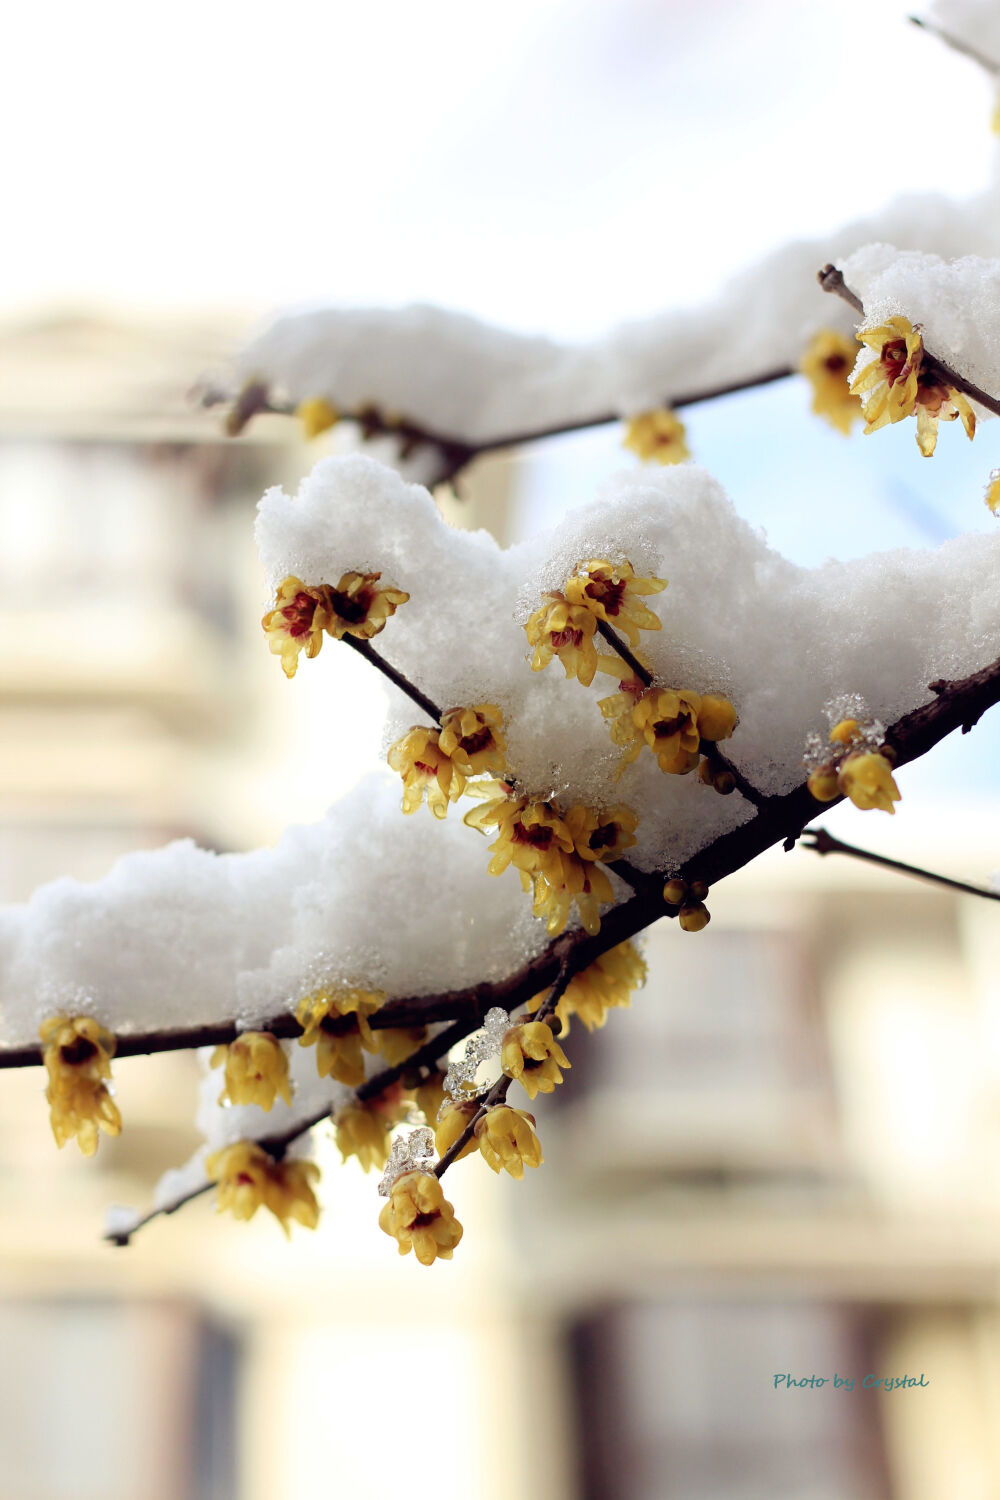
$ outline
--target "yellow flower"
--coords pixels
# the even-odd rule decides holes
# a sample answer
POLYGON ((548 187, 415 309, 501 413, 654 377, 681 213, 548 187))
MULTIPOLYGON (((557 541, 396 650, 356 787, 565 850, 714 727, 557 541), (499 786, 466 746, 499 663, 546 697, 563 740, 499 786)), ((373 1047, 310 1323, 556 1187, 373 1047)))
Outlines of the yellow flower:
POLYGON ((334 992, 322 989, 304 998, 297 1007, 296 1015, 304 1034, 298 1039, 301 1046, 317 1045, 317 1072, 320 1077, 330 1076, 350 1087, 358 1087, 364 1080, 365 1074, 362 1049, 371 1053, 377 1052, 377 1045, 368 1023, 368 1016, 380 1007, 384 1000, 383 994, 351 989, 334 992))
POLYGON ((812 410, 814 414, 824 417, 843 434, 848 435, 854 421, 862 417, 861 401, 851 390, 848 381, 857 353, 856 343, 837 331, 827 328, 816 333, 807 346, 800 365, 801 373, 810 381, 813 391, 812 410))
POLYGON ((529 617, 524 626, 529 644, 535 648, 531 664, 533 672, 543 670, 556 655, 562 661, 567 679, 575 677, 585 686, 592 682, 598 666, 598 657, 593 638, 597 627, 597 616, 590 608, 570 603, 563 594, 551 591, 546 595, 551 602, 543 605, 529 617))
POLYGON ((417 811, 426 792, 428 809, 439 819, 446 816, 448 805, 460 797, 466 785, 465 778, 442 748, 439 729, 418 727, 411 730, 390 748, 387 758, 390 767, 402 775, 404 787, 403 812, 409 815, 417 811))
MULTIPOLYGON (((435 1136, 435 1148, 439 1157, 443 1157, 459 1138, 479 1110, 479 1102, 471 1099, 446 1103, 441 1113, 440 1118, 431 1123, 435 1136)), ((456 1160, 460 1160, 476 1151, 476 1141, 471 1139, 460 1152, 456 1160)))
POLYGON ((917 444, 923 456, 932 456, 936 445, 938 421, 960 418, 970 440, 975 434, 975 416, 965 396, 945 382, 933 362, 928 362, 919 329, 903 316, 895 316, 879 327, 858 332, 857 339, 875 351, 875 357, 856 367, 850 388, 861 397, 866 424, 866 434, 917 413, 917 444))
POLYGON ((845 746, 849 744, 859 733, 860 729, 859 721, 855 718, 848 717, 839 721, 831 730, 829 736, 831 744, 845 746))
POLYGON ((862 810, 880 809, 894 815, 893 803, 902 799, 893 777, 891 764, 884 754, 873 752, 864 752, 859 754, 850 755, 842 762, 839 773, 840 791, 862 810))
POLYGON ((990 479, 985 494, 985 502, 993 514, 1000 516, 1000 468, 991 472, 990 479))
POLYGON ((708 924, 710 920, 710 914, 706 906, 700 902, 696 902, 682 906, 678 916, 678 922, 681 929, 687 932, 697 932, 703 930, 708 924))
POLYGON ((642 461, 654 460, 662 465, 682 462, 691 456, 686 444, 686 432, 683 424, 673 411, 667 408, 660 408, 645 412, 632 418, 628 421, 623 445, 636 453, 642 461))
POLYGON ((81 1153, 91 1157, 97 1150, 99 1129, 114 1137, 121 1133, 121 1115, 106 1086, 111 1077, 111 1061, 116 1049, 116 1038, 90 1017, 57 1015, 46 1020, 40 1028, 44 1062, 48 1076, 46 1099, 50 1107, 50 1123, 57 1144, 61 1149, 71 1137, 76 1137, 81 1153))
POLYGON ((379 1224, 383 1232, 397 1239, 400 1255, 408 1254, 412 1248, 421 1265, 431 1265, 436 1258, 451 1259, 455 1248, 462 1238, 463 1227, 455 1217, 452 1204, 445 1199, 439 1179, 430 1173, 415 1171, 401 1174, 392 1184, 388 1201, 379 1214, 379 1224))
POLYGON ((563 1080, 562 1068, 568 1069, 571 1065, 547 1023, 533 1021, 516 1025, 507 1031, 502 1042, 501 1062, 504 1073, 516 1081, 520 1081, 532 1100, 539 1093, 551 1093, 563 1080))
POLYGON ((436 1071, 411 1091, 417 1106, 423 1113, 428 1125, 434 1129, 439 1111, 446 1096, 443 1073, 436 1071))
MULTIPOLYGON (((633 709, 634 724, 656 757, 662 771, 672 774, 686 774, 697 766, 700 740, 698 721, 701 699, 695 692, 650 688, 633 709)), ((638 753, 637 747, 626 752, 626 761, 633 760, 638 753)))
POLYGON ((502 733, 503 717, 501 710, 493 704, 478 704, 467 708, 459 707, 446 711, 441 720, 440 749, 464 776, 470 777, 492 772, 500 775, 505 767, 506 740, 502 733))
POLYGON ((289 1220, 295 1221, 310 1229, 317 1228, 320 1210, 312 1185, 320 1176, 320 1169, 314 1162, 288 1159, 272 1163, 266 1205, 279 1221, 286 1236, 290 1238, 289 1220))
POLYGON ((475 1127, 475 1135, 482 1156, 496 1174, 505 1169, 515 1180, 523 1180, 525 1166, 537 1168, 543 1161, 540 1143, 534 1130, 535 1120, 530 1113, 504 1105, 498 1105, 488 1110, 475 1127))
POLYGON ((327 588, 311 588, 292 575, 283 580, 277 592, 275 607, 263 616, 262 621, 271 652, 280 656, 285 675, 290 678, 296 673, 299 652, 304 650, 308 659, 314 658, 321 649, 324 631, 330 626, 331 618, 327 588))
POLYGON ((639 819, 629 807, 619 805, 600 812, 582 805, 574 805, 565 814, 564 823, 573 840, 576 852, 582 860, 610 862, 621 856, 626 849, 636 844, 634 833, 639 819))
POLYGON ((319 397, 306 400, 299 405, 295 414, 301 422, 306 439, 310 440, 336 425, 339 420, 339 412, 324 398, 319 397))
POLYGON ((463 820, 466 824, 483 832, 492 827, 497 828, 498 838, 490 847, 493 854, 489 867, 490 874, 499 875, 512 863, 520 871, 531 874, 548 869, 558 875, 560 853, 571 853, 574 848, 573 836, 550 802, 500 794, 468 813, 463 820))
MULTIPOLYGON (((614 902, 614 892, 608 877, 596 863, 583 861, 575 854, 558 852, 546 863, 545 869, 534 874, 530 879, 533 890, 533 915, 545 919, 547 931, 551 936, 557 936, 565 929, 574 901, 578 908, 582 925, 591 936, 600 931, 600 905, 614 902)), ((528 889, 529 877, 521 871, 522 884, 528 889)))
POLYGON ((564 595, 572 606, 584 606, 592 611, 598 619, 622 630, 633 647, 639 643, 639 630, 660 630, 660 619, 646 607, 638 596, 661 592, 668 585, 664 579, 636 577, 630 562, 614 565, 605 559, 593 559, 578 563, 575 574, 565 584, 564 595))
POLYGON ((839 784, 837 767, 832 764, 824 764, 814 769, 807 778, 807 787, 812 796, 820 802, 830 802, 842 794, 839 784))
POLYGON ((205 1160, 206 1174, 219 1184, 218 1211, 230 1211, 237 1220, 250 1220, 261 1205, 267 1208, 278 1218, 286 1235, 290 1234, 289 1219, 315 1229, 319 1215, 319 1207, 311 1183, 319 1178, 319 1168, 312 1162, 289 1160, 277 1161, 256 1143, 244 1141, 214 1153, 205 1160))
POLYGON ((336 1110, 333 1118, 336 1144, 345 1163, 350 1156, 356 1156, 364 1171, 383 1170, 389 1158, 389 1137, 392 1121, 378 1100, 370 1101, 353 1100, 336 1110))
POLYGON ((697 712, 697 725, 700 739, 715 742, 731 737, 739 721, 735 708, 725 696, 717 693, 700 694, 700 702, 697 712))
POLYGON ((328 590, 332 620, 326 627, 329 634, 340 640, 345 634, 366 640, 381 632, 388 620, 399 606, 409 600, 409 593, 390 587, 376 588, 382 573, 361 573, 352 571, 343 574, 337 585, 328 590))
POLYGON ((403 1028, 386 1028, 376 1029, 373 1033, 377 1049, 389 1067, 396 1067, 412 1055, 427 1039, 427 1028, 422 1026, 403 1028))
MULTIPOLYGON (((568 1034, 571 1016, 577 1016, 588 1031, 604 1027, 610 1008, 630 1007, 632 991, 645 983, 647 972, 645 963, 632 942, 624 942, 606 952, 572 979, 557 1004, 555 1013, 562 1025, 561 1037, 568 1034)), ((529 1002, 529 1010, 536 1011, 545 998, 544 991, 529 1002)))
POLYGON ((279 1041, 269 1033, 245 1031, 227 1046, 223 1045, 215 1049, 210 1063, 213 1068, 225 1063, 225 1084, 217 1102, 221 1104, 227 1101, 234 1105, 256 1105, 269 1112, 278 1096, 287 1104, 291 1104, 288 1059, 279 1041))

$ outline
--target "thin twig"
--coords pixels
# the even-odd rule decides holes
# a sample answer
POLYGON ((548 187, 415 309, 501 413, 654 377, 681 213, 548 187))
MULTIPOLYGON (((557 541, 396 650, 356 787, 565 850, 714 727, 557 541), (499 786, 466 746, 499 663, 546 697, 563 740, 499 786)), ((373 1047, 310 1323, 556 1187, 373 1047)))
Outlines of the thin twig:
POLYGON ((989 889, 937 873, 848 844, 836 838, 824 828, 806 830, 802 836, 802 846, 822 856, 830 854, 842 854, 923 880, 965 893, 1000 902, 1000 891, 989 889))
MULTIPOLYGON (((724 772, 732 777, 734 786, 744 798, 758 807, 764 798, 741 772, 718 747, 716 742, 701 740, 700 750, 715 771, 724 772)), ((639 661, 628 646, 606 620, 599 620, 597 629, 602 636, 647 688, 653 685, 654 677, 639 661)))
MULTIPOLYGON (((393 436, 401 440, 405 454, 420 446, 436 447, 446 459, 446 469, 434 482, 441 483, 454 478, 467 464, 480 455, 521 446, 534 442, 622 422, 621 413, 604 412, 583 418, 515 432, 476 442, 467 442, 408 421, 396 421, 375 408, 366 408, 363 412, 343 414, 339 420, 360 425, 364 439, 377 435, 393 436)), ((208 408, 227 402, 233 402, 226 424, 227 435, 237 436, 256 414, 295 415, 296 407, 292 402, 271 401, 265 386, 254 382, 236 396, 215 387, 205 388, 197 395, 201 405, 208 408)), ((661 403, 673 409, 695 405, 780 381, 798 373, 794 366, 781 366, 759 374, 673 397, 661 403)))
MULTIPOLYGON (((486 1095, 460 1135, 435 1166, 434 1173, 439 1179, 473 1137, 477 1126, 489 1110, 505 1100, 512 1080, 504 1072, 494 1084, 486 1095)), ((532 1022, 546 1021, 558 1003, 575 971, 571 961, 568 957, 562 964, 548 995, 538 1010, 530 1018, 532 1022)))
POLYGON ((619 656, 631 669, 636 677, 642 682, 645 687, 650 687, 653 683, 653 676, 648 669, 644 667, 628 646, 606 620, 599 620, 597 626, 598 631, 619 656))
POLYGON ((384 676, 402 691, 436 723, 440 722, 443 712, 439 706, 418 688, 401 672, 386 661, 368 640, 363 640, 346 633, 341 640, 363 657, 384 676))
POLYGON ((993 76, 1000 74, 1000 63, 989 58, 968 43, 941 28, 938 24, 911 14, 908 19, 911 23, 933 35, 953 50, 973 60, 993 76))
MULTIPOLYGON (((924 361, 932 376, 939 375, 941 384, 946 384, 960 391, 994 414, 1000 416, 1000 400, 974 384, 930 351, 924 346, 924 361)), ((842 273, 832 264, 828 264, 816 274, 823 291, 839 296, 864 318, 865 310, 862 302, 844 281, 842 273)))

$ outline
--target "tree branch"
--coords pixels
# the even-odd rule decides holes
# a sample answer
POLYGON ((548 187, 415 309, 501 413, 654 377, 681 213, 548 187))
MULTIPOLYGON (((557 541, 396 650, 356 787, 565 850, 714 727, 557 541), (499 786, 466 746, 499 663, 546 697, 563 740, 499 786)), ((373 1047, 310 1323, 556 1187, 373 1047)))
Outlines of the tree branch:
POLYGON ((436 723, 440 723, 443 711, 439 706, 411 682, 397 669, 387 662, 368 640, 363 640, 346 633, 341 637, 342 642, 349 646, 372 665, 384 676, 402 691, 425 713, 436 723))
MULTIPOLYGON (((446 469, 435 482, 442 483, 455 477, 467 464, 480 455, 522 446, 536 441, 623 422, 621 413, 604 412, 581 419, 532 428, 473 443, 403 420, 393 420, 373 406, 355 414, 345 413, 339 420, 359 424, 365 440, 376 435, 394 436, 401 440, 403 457, 422 445, 437 448, 446 460, 446 469)), ((232 402, 225 427, 229 436, 238 436, 254 416, 262 413, 290 416, 295 414, 296 406, 289 402, 271 401, 266 385, 257 382, 246 386, 237 396, 212 386, 202 390, 197 398, 205 408, 232 402)), ((672 409, 695 405, 782 380, 798 372, 793 366, 781 366, 759 374, 677 396, 662 403, 672 409)))
POLYGON ((911 14, 908 19, 911 23, 933 35, 951 49, 973 60, 993 76, 1000 74, 1000 63, 994 61, 970 45, 943 29, 936 23, 911 14))
MULTIPOLYGON (((925 345, 924 350, 924 360, 931 373, 940 376, 942 384, 946 384, 960 391, 994 414, 1000 416, 1000 400, 981 389, 928 350, 925 345)), ((828 264, 817 273, 818 281, 824 291, 838 296, 858 312, 861 317, 865 316, 864 304, 851 289, 846 286, 841 272, 833 264, 828 264)))
MULTIPOLYGON (((372 1028, 410 1026, 447 1019, 466 1027, 456 1041, 480 1024, 488 1009, 497 1004, 510 1011, 554 983, 563 964, 568 961, 574 974, 663 916, 677 913, 661 899, 664 879, 702 880, 712 887, 779 842, 793 843, 822 809, 836 804, 816 802, 804 782, 787 793, 762 797, 753 818, 710 842, 677 869, 635 873, 641 888, 635 895, 604 913, 600 931, 591 937, 581 928, 563 934, 503 978, 456 990, 390 1000, 369 1018, 372 1028)), ((919 758, 956 729, 969 730, 986 710, 1000 702, 1000 658, 965 679, 930 684, 935 697, 888 728, 886 740, 900 766, 919 758)), ((121 1037, 117 1056, 192 1047, 208 1041, 233 1040, 238 1031, 232 1022, 226 1025, 121 1037)), ((25 1066, 41 1062, 41 1047, 0 1049, 0 1067, 25 1066)), ((380 1091, 422 1056, 418 1053, 404 1063, 370 1079, 362 1088, 364 1098, 380 1091)), ((283 1012, 256 1027, 281 1036, 298 1035, 299 1028, 290 1012, 283 1012)), ((426 1045, 422 1053, 449 1035, 446 1031, 426 1045)))
POLYGON ((802 846, 822 856, 830 854, 842 854, 919 879, 983 898, 1000 901, 1000 892, 949 877, 842 842, 829 833, 825 828, 805 830, 802 846))

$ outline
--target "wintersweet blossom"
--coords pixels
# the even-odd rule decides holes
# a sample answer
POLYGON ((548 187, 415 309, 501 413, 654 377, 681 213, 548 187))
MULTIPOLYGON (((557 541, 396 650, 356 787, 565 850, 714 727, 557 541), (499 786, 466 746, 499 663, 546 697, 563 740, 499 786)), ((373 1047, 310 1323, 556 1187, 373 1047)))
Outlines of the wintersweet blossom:
POLYGON ((504 722, 501 710, 494 704, 479 704, 449 709, 442 715, 439 745, 441 752, 449 757, 453 765, 466 777, 480 776, 489 773, 500 775, 505 769, 506 740, 502 732, 504 722))
POLYGON ((879 809, 894 815, 894 802, 901 800, 901 795, 892 775, 892 765, 884 753, 868 751, 862 753, 849 755, 841 764, 838 778, 841 792, 848 797, 860 810, 879 809))
MULTIPOLYGON (((550 872, 557 879, 560 873, 559 854, 571 854, 574 849, 574 837, 552 803, 523 796, 513 797, 502 791, 465 815, 464 823, 483 832, 492 827, 496 829, 498 837, 490 847, 493 857, 488 867, 491 874, 499 875, 511 864, 527 875, 550 872)), ((505 783, 493 783, 497 788, 505 788, 505 783)))
POLYGON ((279 1096, 286 1104, 291 1105, 288 1059, 281 1044, 270 1032, 244 1032, 232 1044, 216 1047, 210 1064, 214 1068, 224 1065, 224 1087, 217 1102, 238 1105, 257 1105, 268 1113, 279 1096))
POLYGON ((236 1219, 245 1221, 251 1219, 259 1207, 264 1206, 278 1219, 286 1235, 290 1236, 289 1221, 293 1220, 314 1229, 319 1219, 319 1207, 312 1185, 320 1176, 316 1163, 294 1159, 276 1160, 256 1143, 244 1141, 223 1149, 207 1157, 204 1167, 208 1176, 219 1184, 218 1212, 230 1211, 236 1219))
POLYGON ((533 672, 543 670, 556 655, 561 661, 567 678, 576 678, 585 686, 591 683, 598 668, 598 657, 594 641, 598 620, 594 611, 583 605, 572 604, 562 593, 549 591, 547 597, 550 602, 541 606, 527 620, 524 627, 529 644, 535 648, 531 664, 533 672))
POLYGON ((446 1097, 444 1074, 436 1070, 411 1090, 414 1101, 423 1114, 428 1126, 434 1128, 441 1107, 446 1097))
POLYGON ((379 1225, 383 1232, 397 1239, 400 1255, 407 1255, 412 1250, 421 1265, 430 1265, 437 1259, 450 1259, 463 1234, 462 1226, 455 1216, 452 1204, 445 1199, 440 1181, 433 1174, 417 1171, 402 1173, 391 1185, 387 1202, 379 1214, 379 1225))
POLYGON ((965 396, 947 382, 936 365, 927 359, 919 326, 914 326, 905 316, 895 316, 876 328, 858 331, 857 338, 875 352, 873 358, 856 366, 851 382, 851 390, 861 398, 867 434, 914 414, 917 418, 917 442, 923 456, 932 456, 936 445, 938 421, 960 417, 969 439, 975 435, 975 416, 965 396))
MULTIPOLYGON (((644 984, 647 976, 647 966, 633 943, 627 941, 609 950, 572 978, 556 1006, 555 1013, 562 1025, 561 1037, 569 1034, 570 1017, 578 1017, 588 1031, 603 1028, 611 1008, 630 1007, 632 992, 644 984)), ((529 1011, 536 1011, 545 999, 544 991, 528 1002, 529 1011)))
POLYGON ((664 465, 678 463, 689 459, 691 455, 686 443, 686 433, 684 425, 670 408, 659 408, 642 413, 630 419, 627 424, 623 445, 635 452, 642 461, 654 461, 664 465))
MULTIPOLYGON (((598 864, 582 860, 574 853, 570 855, 558 852, 543 870, 530 877, 533 896, 533 914, 546 921, 546 930, 550 936, 557 936, 564 931, 574 904, 578 907, 582 927, 592 936, 601 930, 600 905, 613 903, 614 893, 610 880, 598 864)), ((529 877, 521 871, 522 884, 528 889, 529 877)))
POLYGON ((321 396, 304 400, 296 409, 296 415, 302 425, 304 436, 310 440, 336 425, 340 419, 340 414, 330 402, 321 396))
POLYGON ((850 388, 849 379, 858 352, 856 342, 834 329, 824 328, 817 332, 806 347, 800 365, 800 371, 810 382, 813 394, 812 411, 827 420, 843 434, 848 435, 854 422, 862 417, 861 401, 850 388))
POLYGON ((633 810, 623 805, 598 810, 579 804, 571 807, 565 814, 564 824, 572 839, 576 853, 585 861, 612 861, 636 843, 635 832, 639 819, 633 810))
POLYGON ((377 1049, 389 1067, 396 1067, 403 1063, 427 1040, 428 1034, 426 1025, 402 1028, 381 1028, 373 1032, 377 1049))
POLYGON ((519 1024, 509 1029, 504 1036, 501 1052, 501 1065, 506 1075, 522 1084, 531 1099, 539 1093, 551 1093, 563 1080, 562 1068, 570 1068, 571 1064, 554 1036, 550 1026, 546 1022, 532 1021, 519 1024))
MULTIPOLYGON (((700 739, 698 723, 701 696, 694 692, 651 688, 640 699, 633 710, 634 725, 656 757, 662 771, 671 774, 687 774, 698 764, 700 739)), ((626 761, 633 760, 638 753, 638 747, 629 746, 626 752, 626 761)))
POLYGON ((342 575, 337 585, 328 591, 333 619, 327 627, 327 632, 339 640, 346 634, 366 641, 381 632, 398 607, 409 600, 410 594, 396 588, 376 586, 382 576, 380 572, 364 573, 351 571, 342 575))
POLYGON ((439 819, 446 817, 449 803, 458 800, 465 788, 465 778, 440 744, 440 731, 436 728, 415 727, 390 747, 387 756, 388 765, 402 776, 404 789, 402 806, 404 814, 413 814, 418 810, 426 794, 428 809, 439 819))
MULTIPOLYGON (((433 1126, 435 1137, 435 1148, 439 1157, 443 1157, 457 1141, 478 1112, 479 1104, 475 1099, 446 1102, 433 1126)), ((470 1138, 456 1158, 458 1160, 471 1154, 476 1150, 476 1141, 470 1138)))
POLYGON ((1000 468, 991 472, 988 484, 985 493, 985 503, 994 515, 1000 516, 1000 468))
POLYGON ((574 574, 564 585, 564 596, 572 606, 581 605, 589 609, 602 621, 622 631, 632 646, 639 644, 639 630, 661 630, 661 623, 658 617, 643 604, 640 596, 658 593, 668 586, 666 579, 637 577, 629 561, 613 564, 604 558, 579 562, 574 574))
POLYGON ((392 1121, 389 1115, 380 1107, 378 1100, 364 1101, 355 1099, 337 1109, 333 1117, 336 1144, 345 1163, 352 1156, 356 1157, 365 1172, 384 1169, 389 1158, 389 1138, 392 1121))
POLYGON ((495 1173, 505 1170, 515 1180, 523 1179, 525 1166, 535 1169, 543 1163, 540 1143, 534 1130, 535 1118, 530 1113, 504 1105, 498 1105, 489 1109, 476 1125, 474 1135, 483 1158, 495 1173))
POLYGON ((330 1076, 350 1087, 357 1087, 364 1081, 365 1073, 362 1051, 377 1052, 377 1045, 367 1019, 385 1000, 381 993, 350 989, 335 991, 322 989, 302 999, 297 1008, 296 1017, 303 1030, 299 1046, 317 1045, 317 1072, 320 1077, 330 1076))
POLYGON ((74 1136, 84 1156, 92 1156, 97 1150, 99 1129, 111 1136, 120 1135, 122 1125, 120 1113, 106 1085, 111 1079, 111 1061, 116 1049, 116 1038, 91 1017, 56 1015, 43 1022, 40 1029, 44 1063, 48 1076, 46 1099, 50 1107, 50 1123, 57 1145, 61 1148, 74 1136))
POLYGON ((324 634, 332 619, 327 588, 309 587, 292 574, 283 580, 278 589, 274 608, 263 616, 262 622, 271 652, 280 656, 285 675, 290 678, 296 674, 299 652, 304 650, 308 660, 313 658, 320 652, 324 634))

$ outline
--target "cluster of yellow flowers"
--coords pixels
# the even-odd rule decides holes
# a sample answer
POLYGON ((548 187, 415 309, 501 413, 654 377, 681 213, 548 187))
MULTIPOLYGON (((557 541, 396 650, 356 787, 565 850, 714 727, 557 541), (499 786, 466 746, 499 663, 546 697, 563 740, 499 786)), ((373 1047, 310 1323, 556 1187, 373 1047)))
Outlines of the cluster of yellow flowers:
POLYGON ((545 918, 548 931, 554 935, 564 931, 574 901, 587 932, 596 933, 600 928, 599 905, 614 900, 610 880, 596 862, 611 862, 635 843, 636 814, 623 805, 600 811, 577 804, 561 815, 552 802, 515 794, 507 782, 492 782, 487 789, 493 793, 482 805, 468 813, 463 821, 483 832, 494 828, 499 836, 490 847, 493 855, 488 872, 497 876, 512 864, 518 871, 525 891, 532 890, 534 915, 545 918))
POLYGON ((661 592, 667 585, 667 580, 637 577, 629 561, 613 564, 604 558, 581 561, 561 591, 549 591, 546 596, 549 601, 532 614, 524 625, 529 644, 534 647, 531 670, 542 671, 556 656, 561 661, 567 678, 576 678, 585 686, 590 684, 601 665, 619 670, 616 657, 599 657, 593 637, 602 621, 621 630, 633 646, 639 643, 639 630, 660 630, 660 620, 642 602, 642 596, 661 592))
POLYGON ((387 756, 390 767, 402 775, 404 788, 403 812, 411 815, 420 807, 425 795, 429 809, 438 819, 446 816, 448 805, 461 797, 471 777, 504 772, 506 743, 501 710, 492 703, 450 709, 443 714, 439 728, 415 727, 392 746, 387 756))
POLYGON ((919 326, 914 326, 905 316, 894 316, 878 327, 859 331, 856 338, 875 352, 875 357, 855 371, 850 383, 852 391, 861 398, 867 434, 915 414, 917 418, 917 442, 923 456, 932 456, 936 446, 938 421, 960 418, 968 437, 973 438, 976 424, 975 416, 965 396, 946 382, 937 366, 927 358, 919 326))
POLYGON ((319 1177, 319 1169, 314 1163, 300 1160, 277 1160, 256 1143, 243 1141, 209 1155, 205 1162, 206 1174, 219 1184, 217 1211, 230 1211, 238 1220, 250 1220, 261 1205, 270 1210, 281 1224, 286 1236, 290 1236, 289 1221, 295 1220, 308 1228, 316 1228, 319 1216, 319 1206, 312 1185, 319 1177))
POLYGON ((309 660, 320 652, 324 634, 339 640, 346 634, 366 641, 381 631, 398 606, 408 601, 409 593, 390 587, 378 588, 381 573, 349 572, 343 573, 337 585, 307 585, 292 575, 285 578, 278 589, 274 608, 262 617, 262 623, 272 653, 280 656, 284 673, 290 678, 296 674, 299 653, 304 650, 309 660))
POLYGON ((58 1015, 45 1020, 40 1029, 44 1062, 48 1077, 46 1099, 50 1107, 50 1123, 57 1144, 61 1149, 71 1137, 76 1137, 81 1153, 91 1157, 97 1150, 99 1129, 113 1137, 121 1133, 121 1116, 107 1086, 111 1078, 111 1061, 116 1049, 116 1038, 91 1017, 58 1015))
POLYGON ((665 465, 683 462, 691 457, 686 441, 686 432, 683 423, 670 408, 657 408, 637 415, 628 421, 623 445, 635 452, 643 462, 652 461, 665 465))
POLYGON ((844 435, 849 434, 853 423, 862 417, 861 400, 850 388, 849 379, 857 354, 856 342, 834 329, 824 328, 817 332, 805 349, 800 365, 800 371, 811 383, 813 391, 812 412, 825 418, 844 435))
MULTIPOLYGON (((646 686, 636 677, 619 681, 619 691, 599 701, 601 712, 608 721, 612 741, 624 750, 621 770, 637 759, 644 745, 652 751, 662 771, 669 774, 686 775, 700 765, 703 742, 716 743, 731 736, 739 722, 736 710, 726 697, 717 693, 700 694, 688 689, 677 690, 646 686)), ((731 790, 731 784, 725 781, 705 763, 701 779, 717 786, 719 790, 731 790)))
MULTIPOLYGON (((604 1026, 610 1009, 630 1006, 632 992, 644 984, 647 976, 647 967, 634 944, 627 941, 609 950, 572 978, 556 1006, 555 1013, 562 1026, 560 1036, 568 1036, 571 1017, 576 1016, 589 1032, 604 1026)), ((537 1011, 545 999, 544 993, 535 996, 528 1004, 529 1011, 537 1011)))
POLYGON ((698 879, 689 883, 679 878, 671 878, 665 884, 663 890, 664 901, 669 905, 678 907, 678 923, 681 929, 688 932, 703 931, 710 921, 710 914, 705 904, 708 894, 708 885, 698 879))
POLYGON ((894 815, 894 802, 902 799, 892 775, 893 753, 888 747, 873 749, 863 726, 857 719, 847 718, 835 725, 830 734, 830 743, 834 749, 829 759, 811 771, 806 784, 813 797, 822 802, 830 801, 841 795, 846 796, 861 810, 879 809, 894 815))

